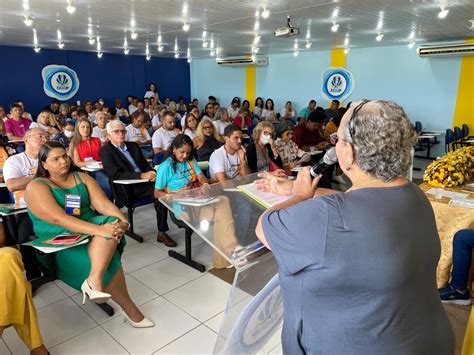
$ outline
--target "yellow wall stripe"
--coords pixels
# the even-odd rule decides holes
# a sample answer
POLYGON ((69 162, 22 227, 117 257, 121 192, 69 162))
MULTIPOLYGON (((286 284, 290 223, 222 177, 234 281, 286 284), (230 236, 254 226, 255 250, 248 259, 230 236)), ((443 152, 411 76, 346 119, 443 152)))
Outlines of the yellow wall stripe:
MULTIPOLYGON (((333 67, 340 67, 345 68, 346 66, 346 55, 343 48, 332 48, 331 51, 331 61, 330 66, 333 67)), ((331 103, 330 101, 327 106, 330 107, 331 103)), ((341 101, 341 106, 343 106, 343 104, 341 101)))
MULTIPOLYGON (((461 68, 459 78, 457 96, 455 110, 453 120, 453 127, 457 126, 461 128, 463 123, 468 124, 470 131, 470 135, 474 135, 474 60, 474 56, 462 56, 461 68)), ((470 43, 474 43, 474 39, 466 39, 465 42, 470 43)))
POLYGON ((256 90, 256 66, 247 66, 245 76, 246 74, 245 87, 245 99, 246 99, 250 102, 250 106, 252 110, 255 100, 256 90))

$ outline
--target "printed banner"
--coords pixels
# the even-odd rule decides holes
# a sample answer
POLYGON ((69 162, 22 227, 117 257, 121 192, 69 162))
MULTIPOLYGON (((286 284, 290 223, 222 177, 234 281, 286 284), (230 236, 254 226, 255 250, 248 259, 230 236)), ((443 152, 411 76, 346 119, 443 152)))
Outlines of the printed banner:
POLYGON ((322 73, 322 94, 323 98, 329 101, 336 100, 343 101, 350 96, 354 88, 354 84, 355 84, 352 72, 344 68, 340 67, 332 67, 325 69, 322 73))
POLYGON ((46 95, 50 97, 55 98, 61 101, 69 100, 71 98, 76 94, 79 88, 79 80, 75 71, 64 65, 48 65, 43 68, 42 72, 42 76, 44 83, 44 90, 46 95))

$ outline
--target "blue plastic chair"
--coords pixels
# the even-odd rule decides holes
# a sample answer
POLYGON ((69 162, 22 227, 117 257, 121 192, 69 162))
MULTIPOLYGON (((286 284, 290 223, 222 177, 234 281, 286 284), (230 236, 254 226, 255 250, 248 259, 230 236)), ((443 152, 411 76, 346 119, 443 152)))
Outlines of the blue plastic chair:
POLYGON ((415 123, 415 129, 416 133, 420 134, 422 131, 422 126, 421 122, 417 121, 415 123))
POLYGON ((455 126, 453 130, 454 134, 454 140, 453 145, 454 149, 457 149, 461 147, 461 142, 463 138, 463 134, 461 129, 459 127, 455 126))
POLYGON ((445 139, 445 152, 447 153, 451 151, 451 147, 454 143, 454 134, 453 130, 448 128, 447 130, 446 128, 445 139))

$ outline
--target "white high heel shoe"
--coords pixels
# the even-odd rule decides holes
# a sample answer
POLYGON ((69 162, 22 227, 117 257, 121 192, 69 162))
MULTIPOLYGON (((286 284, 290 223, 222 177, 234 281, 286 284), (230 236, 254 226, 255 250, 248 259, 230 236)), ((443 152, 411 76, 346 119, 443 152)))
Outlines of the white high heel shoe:
POLYGON ((85 304, 86 298, 86 296, 88 296, 90 300, 98 304, 107 302, 107 301, 111 299, 111 295, 110 294, 99 291, 93 290, 88 283, 86 279, 81 286, 81 288, 83 295, 83 304, 85 304))
POLYGON ((124 323, 127 322, 133 327, 136 328, 145 328, 154 327, 155 325, 151 320, 145 317, 144 318, 143 320, 139 322, 135 322, 131 320, 125 312, 121 308, 121 312, 124 317, 124 323))

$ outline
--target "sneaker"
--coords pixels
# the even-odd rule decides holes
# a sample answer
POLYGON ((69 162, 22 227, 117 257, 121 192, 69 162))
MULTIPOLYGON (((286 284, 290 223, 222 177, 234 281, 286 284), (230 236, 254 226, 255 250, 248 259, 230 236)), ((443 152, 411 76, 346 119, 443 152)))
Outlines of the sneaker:
POLYGON ((471 305, 471 296, 467 289, 465 293, 461 293, 459 292, 449 284, 445 287, 438 290, 440 295, 441 301, 442 303, 449 304, 454 304, 467 306, 471 305))

